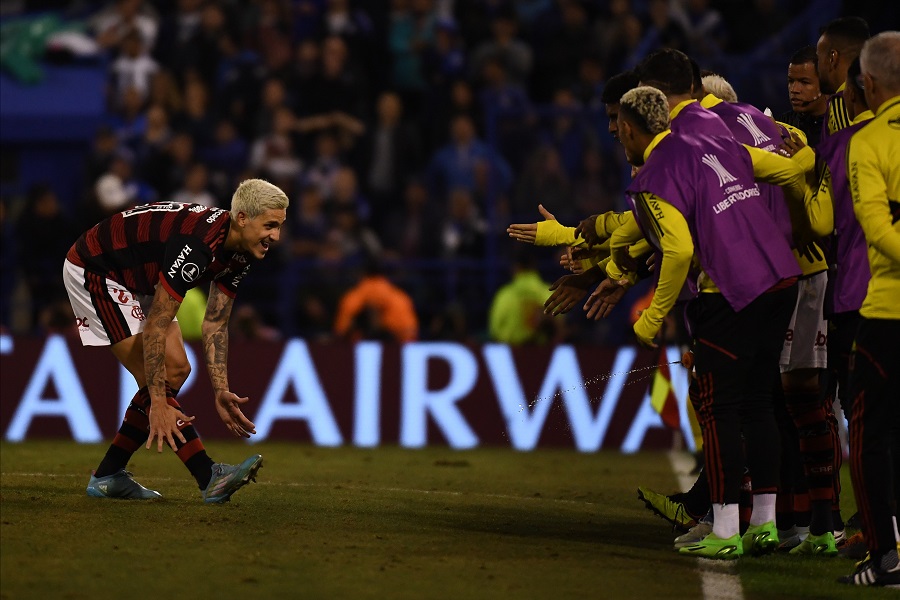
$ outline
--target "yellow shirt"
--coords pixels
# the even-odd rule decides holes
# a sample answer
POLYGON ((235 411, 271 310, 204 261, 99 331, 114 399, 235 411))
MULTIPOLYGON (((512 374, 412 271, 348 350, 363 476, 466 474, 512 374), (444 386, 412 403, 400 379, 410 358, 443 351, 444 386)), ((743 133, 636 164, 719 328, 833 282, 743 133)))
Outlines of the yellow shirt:
POLYGON ((853 135, 848 146, 848 172, 855 213, 867 240, 869 265, 872 275, 868 286, 867 295, 860 312, 863 317, 873 319, 900 319, 900 158, 900 96, 895 96, 877 108, 873 121, 853 135))
POLYGON ((829 98, 827 116, 827 131, 829 135, 843 129, 851 124, 846 108, 845 101, 842 93, 845 89, 847 83, 842 83, 834 95, 829 98))

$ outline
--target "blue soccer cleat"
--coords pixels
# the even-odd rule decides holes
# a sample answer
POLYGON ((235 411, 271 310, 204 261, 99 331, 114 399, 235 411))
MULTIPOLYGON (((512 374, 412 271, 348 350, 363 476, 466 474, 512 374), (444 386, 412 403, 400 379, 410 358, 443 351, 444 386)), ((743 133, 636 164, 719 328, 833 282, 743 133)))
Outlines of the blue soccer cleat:
POLYGON ((216 463, 212 466, 212 477, 207 487, 202 492, 205 503, 226 503, 236 491, 251 481, 256 481, 256 475, 262 464, 262 455, 253 455, 238 465, 232 465, 216 463))
POLYGON ((149 500, 163 498, 159 492, 145 488, 134 480, 131 473, 123 469, 111 475, 98 478, 92 474, 86 490, 88 496, 98 498, 128 499, 149 500))

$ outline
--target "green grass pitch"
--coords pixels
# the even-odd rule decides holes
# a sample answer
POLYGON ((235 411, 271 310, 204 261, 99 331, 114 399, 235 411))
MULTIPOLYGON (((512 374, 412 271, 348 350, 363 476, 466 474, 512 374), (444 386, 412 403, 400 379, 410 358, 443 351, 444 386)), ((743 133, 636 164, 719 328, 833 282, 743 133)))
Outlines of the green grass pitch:
MULTIPOLYGON (((665 453, 631 455, 544 450, 526 453, 495 449, 460 452, 435 448, 421 450, 325 448, 286 444, 211 443, 211 455, 218 461, 237 462, 257 451, 265 457, 258 482, 240 490, 229 504, 206 506, 184 467, 174 456, 141 450, 129 465, 138 481, 164 494, 165 500, 152 502, 98 500, 85 497, 84 486, 105 448, 52 440, 0 445, 0 595, 3 599, 128 597, 143 598, 517 598, 703 598, 699 562, 673 553, 671 527, 645 510, 634 494, 638 484, 673 491, 676 483, 665 453)), ((897 598, 886 590, 847 589, 834 579, 853 570, 849 560, 772 556, 758 559, 745 558, 725 572, 739 578, 745 599, 897 598)))

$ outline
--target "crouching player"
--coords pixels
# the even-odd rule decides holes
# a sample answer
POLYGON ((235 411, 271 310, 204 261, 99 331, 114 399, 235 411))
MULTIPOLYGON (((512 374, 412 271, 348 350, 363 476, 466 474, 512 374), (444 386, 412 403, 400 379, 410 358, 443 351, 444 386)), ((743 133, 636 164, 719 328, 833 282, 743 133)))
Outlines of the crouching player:
POLYGON ((158 453, 166 442, 176 453, 195 479, 206 503, 221 503, 256 476, 263 459, 256 454, 239 465, 216 464, 207 454, 189 416, 185 415, 175 397, 191 370, 175 316, 187 290, 196 286, 212 283, 202 329, 205 355, 219 417, 234 435, 247 438, 256 431, 253 423, 242 413, 240 405, 248 400, 230 391, 227 374, 228 322, 237 288, 253 259, 262 259, 279 237, 289 201, 282 189, 260 179, 242 181, 233 195, 230 211, 193 204, 166 202, 143 205, 112 216, 85 232, 70 249, 64 263, 63 278, 78 324, 84 346, 106 346, 134 377, 139 388, 128 408, 120 430, 88 483, 87 495, 102 498, 153 499, 162 495, 137 483, 125 469, 133 453, 144 444, 149 448, 155 439, 158 453))

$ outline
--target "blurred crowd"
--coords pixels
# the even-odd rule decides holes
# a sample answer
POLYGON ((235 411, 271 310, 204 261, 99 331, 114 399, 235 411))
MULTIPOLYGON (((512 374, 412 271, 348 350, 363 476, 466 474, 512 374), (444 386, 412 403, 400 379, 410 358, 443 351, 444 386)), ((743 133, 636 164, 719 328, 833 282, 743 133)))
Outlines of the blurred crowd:
MULTIPOLYGON (((66 302, 60 274, 63 255, 79 233, 106 216, 137 204, 166 199, 226 207, 238 181, 259 176, 279 185, 292 200, 280 253, 255 267, 239 299, 259 308, 242 312, 243 335, 271 336, 273 329, 320 339, 372 330, 372 314, 360 325, 335 328, 340 298, 366 275, 364 266, 375 264, 410 296, 420 339, 484 339, 491 296, 509 277, 511 250, 503 230, 510 221, 535 220, 538 201, 568 222, 623 206, 624 159, 609 135, 600 95, 606 80, 661 46, 680 48, 704 64, 714 65, 725 52, 745 52, 784 26, 804 2, 709 0, 218 0, 117 0, 96 6, 87 28, 108 63, 108 116, 85 159, 85 186, 79 206, 62 206, 49 186, 35 186, 10 219, 10 206, 3 205, 3 326, 10 326, 10 297, 23 281, 32 307, 24 329, 49 331, 66 323, 66 302)), ((608 323, 555 329, 554 340, 617 341, 608 323)))

